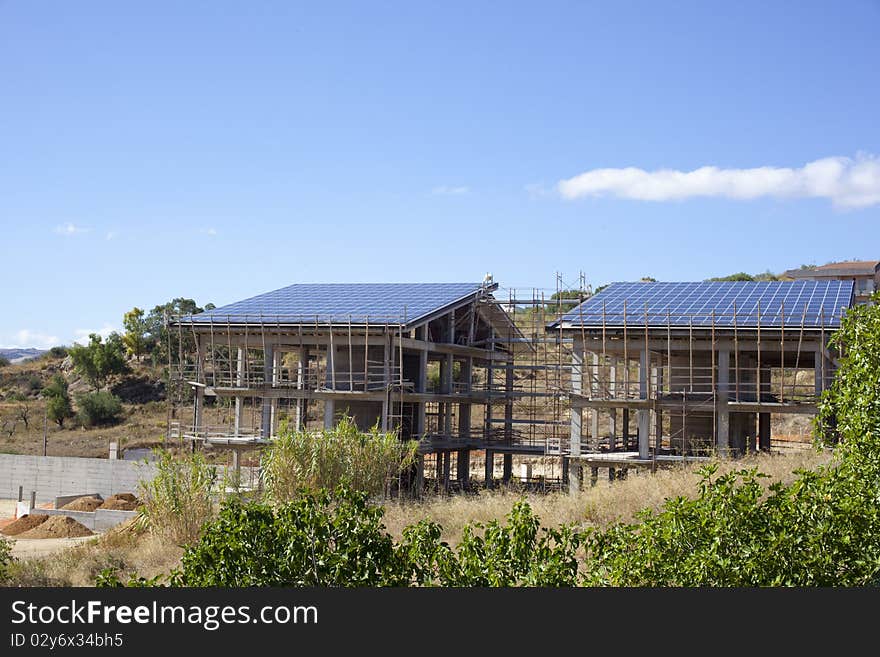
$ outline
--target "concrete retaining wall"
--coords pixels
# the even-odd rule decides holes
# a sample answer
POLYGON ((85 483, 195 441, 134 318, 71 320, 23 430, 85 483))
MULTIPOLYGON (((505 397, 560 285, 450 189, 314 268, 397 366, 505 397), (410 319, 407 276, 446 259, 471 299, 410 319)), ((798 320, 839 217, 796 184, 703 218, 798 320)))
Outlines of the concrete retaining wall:
MULTIPOLYGON (((151 480, 157 472, 155 465, 141 461, 130 461, 111 459, 0 454, 0 499, 17 499, 19 486, 23 486, 23 498, 29 502, 31 491, 36 491, 36 504, 54 502, 59 497, 73 498, 96 493, 104 499, 116 493, 129 492, 139 495, 138 482, 151 480)), ((245 487, 256 486, 259 476, 259 468, 241 467, 241 484, 245 487)), ((217 466, 217 484, 222 482, 226 468, 217 466)))
POLYGON ((96 492, 105 498, 116 493, 129 492, 137 494, 139 481, 152 479, 156 471, 155 466, 141 462, 108 459, 0 454, 0 498, 17 499, 19 486, 23 486, 25 499, 29 501, 30 491, 36 491, 36 503, 54 502, 57 497, 74 495, 81 496, 84 491, 96 492))

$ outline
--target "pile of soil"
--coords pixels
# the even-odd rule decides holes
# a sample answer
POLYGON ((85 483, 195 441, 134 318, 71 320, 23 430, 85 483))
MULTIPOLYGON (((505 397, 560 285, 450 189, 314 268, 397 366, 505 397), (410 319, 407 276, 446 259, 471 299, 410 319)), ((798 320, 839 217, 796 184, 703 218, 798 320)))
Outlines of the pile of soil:
POLYGON ((88 496, 83 496, 68 503, 61 507, 63 509, 68 510, 92 512, 102 505, 102 500, 96 497, 88 496))
POLYGON ((135 495, 128 493, 118 493, 107 498, 98 508, 105 509, 132 511, 137 509, 142 504, 135 495))
POLYGON ((35 528, 48 520, 49 516, 45 514, 26 514, 10 523, 2 529, 2 533, 10 536, 19 535, 35 528))
POLYGON ((83 525, 70 517, 57 515, 50 517, 37 526, 18 535, 18 538, 23 539, 64 538, 89 536, 94 533, 83 525))

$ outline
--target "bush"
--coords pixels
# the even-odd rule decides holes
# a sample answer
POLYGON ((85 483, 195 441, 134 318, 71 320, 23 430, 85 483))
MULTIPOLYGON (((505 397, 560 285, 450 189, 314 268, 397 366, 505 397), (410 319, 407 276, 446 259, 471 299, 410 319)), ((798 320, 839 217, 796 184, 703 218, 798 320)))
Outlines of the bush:
POLYGON ((121 420, 122 412, 122 406, 119 398, 107 392, 96 392, 79 395, 75 398, 78 410, 77 417, 81 424, 86 427, 103 426, 116 424, 121 420))
POLYGON ((47 353, 50 358, 55 359, 61 359, 66 357, 69 353, 67 348, 63 346, 56 346, 49 349, 47 353))
POLYGON ((74 415, 68 390, 68 385, 63 376, 57 373, 43 390, 43 395, 46 399, 46 410, 48 419, 58 424, 63 429, 64 421, 74 415))
POLYGON ((11 555, 11 543, 4 538, 0 536, 0 584, 4 583, 9 578, 9 569, 13 559, 11 555))
POLYGON ((383 433, 376 427, 366 433, 359 431, 352 418, 346 417, 341 420, 335 428, 312 432, 291 430, 286 426, 282 426, 276 439, 265 448, 262 458, 262 475, 267 498, 279 504, 293 499, 301 487, 316 491, 323 488, 331 490, 341 486, 373 495, 381 495, 386 491, 391 481, 411 465, 415 457, 417 442, 401 442, 395 433, 383 433))
POLYGON ((148 527, 156 534, 179 545, 189 544, 197 540, 206 521, 213 517, 214 509, 212 489, 217 479, 217 468, 207 463, 201 453, 197 452, 176 459, 169 450, 155 450, 158 458, 155 462, 157 473, 153 480, 140 484, 140 498, 143 504, 140 510, 140 516, 148 527))
POLYGON ((0 355, 0 367, 5 367, 10 365, 10 361, 7 357, 0 355))
POLYGON ((397 586, 407 584, 409 579, 406 565, 395 552, 393 540, 381 524, 382 508, 368 505, 366 494, 341 490, 333 497, 326 492, 302 492, 294 500, 276 508, 258 503, 242 504, 233 500, 226 504, 215 521, 208 524, 200 541, 185 552, 181 562, 181 571, 173 576, 174 583, 186 586, 397 586))

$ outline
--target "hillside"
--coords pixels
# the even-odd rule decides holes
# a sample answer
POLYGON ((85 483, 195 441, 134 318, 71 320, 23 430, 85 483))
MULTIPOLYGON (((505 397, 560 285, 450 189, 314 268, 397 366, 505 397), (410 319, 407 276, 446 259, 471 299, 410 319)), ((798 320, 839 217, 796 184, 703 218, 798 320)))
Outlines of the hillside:
POLYGON ((34 348, 0 348, 0 357, 7 359, 9 362, 14 364, 37 358, 47 351, 34 348))

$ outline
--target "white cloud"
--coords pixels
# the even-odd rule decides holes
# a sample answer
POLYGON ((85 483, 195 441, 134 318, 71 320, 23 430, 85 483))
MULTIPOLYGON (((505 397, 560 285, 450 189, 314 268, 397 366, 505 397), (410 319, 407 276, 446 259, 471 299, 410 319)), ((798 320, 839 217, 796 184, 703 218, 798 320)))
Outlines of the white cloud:
POLYGON ((469 187, 465 186, 455 186, 441 185, 443 186, 438 186, 432 189, 431 194, 434 195, 463 195, 469 192, 469 187))
POLYGON ((29 348, 48 349, 54 346, 59 346, 61 342, 57 336, 32 331, 28 329, 22 329, 2 340, 1 348, 29 348))
POLYGON ((120 329, 107 323, 105 323, 101 329, 76 329, 74 332, 74 341, 81 344, 85 344, 89 342, 89 337, 93 332, 99 335, 105 340, 113 331, 120 332, 120 329))
POLYGON ((218 233, 216 229, 212 227, 210 227, 206 229, 202 229, 202 233, 207 235, 210 236, 216 236, 218 233))
POLYGON ((722 169, 710 165, 689 171, 663 169, 649 172, 635 167, 594 169, 557 183, 556 189, 563 198, 569 200, 585 197, 611 196, 626 199, 656 201, 680 200, 697 197, 720 197, 738 200, 746 200, 764 197, 785 198, 827 198, 838 208, 862 208, 880 204, 880 159, 871 154, 858 154, 855 158, 841 157, 829 157, 810 162, 800 168, 761 167, 746 169, 722 169))
POLYGON ((119 235, 116 231, 110 231, 106 233, 105 240, 110 241, 114 239, 119 235))
POLYGON ((74 224, 69 222, 59 225, 54 228, 54 233, 66 236, 71 236, 82 233, 88 232, 89 229, 74 224))

